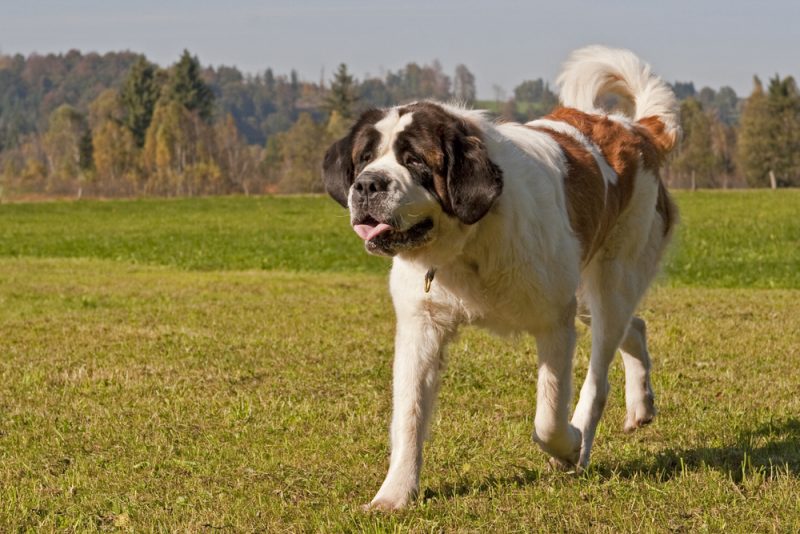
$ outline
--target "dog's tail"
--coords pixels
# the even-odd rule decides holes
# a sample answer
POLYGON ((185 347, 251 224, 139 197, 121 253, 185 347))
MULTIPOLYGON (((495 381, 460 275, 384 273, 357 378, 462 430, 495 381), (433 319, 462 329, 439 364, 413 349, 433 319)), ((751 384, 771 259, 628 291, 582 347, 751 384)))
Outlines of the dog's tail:
POLYGON ((651 71, 651 67, 629 50, 593 45, 574 51, 565 63, 556 84, 560 87, 560 98, 562 105, 591 113, 604 113, 598 109, 598 101, 606 95, 613 94, 619 98, 618 109, 649 131, 658 149, 665 155, 674 147, 680 136, 677 99, 669 86, 651 71))

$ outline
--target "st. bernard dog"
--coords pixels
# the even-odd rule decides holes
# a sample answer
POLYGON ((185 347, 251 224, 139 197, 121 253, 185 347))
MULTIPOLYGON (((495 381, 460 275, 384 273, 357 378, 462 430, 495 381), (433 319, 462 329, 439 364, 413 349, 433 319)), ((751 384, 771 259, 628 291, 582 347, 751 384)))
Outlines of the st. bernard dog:
POLYGON ((351 225, 370 253, 394 257, 389 283, 397 318, 393 372, 393 412, 391 424, 391 455, 386 478, 368 507, 393 510, 406 506, 418 491, 423 445, 437 392, 446 347, 463 324, 476 324, 502 334, 526 332, 536 337, 538 353, 537 399, 533 437, 556 467, 578 470, 587 466, 595 432, 609 393, 608 368, 619 347, 625 366, 626 431, 648 424, 655 415, 644 321, 633 314, 653 277, 676 222, 677 211, 659 177, 659 168, 680 135, 676 99, 670 88, 630 51, 591 46, 573 52, 559 78, 561 106, 545 118, 523 124, 491 122, 482 112, 434 102, 421 102, 363 113, 346 136, 332 145, 324 158, 323 175, 326 189, 335 200, 349 209, 351 225), (576 316, 591 326, 592 348, 588 374, 570 420, 576 316), (613 94, 618 100, 617 112, 601 111, 600 100, 613 94))

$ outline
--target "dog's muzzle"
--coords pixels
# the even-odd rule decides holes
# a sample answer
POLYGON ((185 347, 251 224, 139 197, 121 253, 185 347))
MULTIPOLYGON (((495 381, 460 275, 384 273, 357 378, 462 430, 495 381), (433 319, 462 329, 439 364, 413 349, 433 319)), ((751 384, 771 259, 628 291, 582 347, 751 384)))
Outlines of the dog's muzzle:
POLYGON ((433 224, 432 219, 426 218, 408 227, 396 215, 396 200, 391 190, 391 179, 382 173, 371 171, 367 171, 358 176, 352 186, 350 197, 351 220, 354 230, 364 242, 366 250, 372 254, 392 256, 401 251, 420 246, 428 241, 433 224))

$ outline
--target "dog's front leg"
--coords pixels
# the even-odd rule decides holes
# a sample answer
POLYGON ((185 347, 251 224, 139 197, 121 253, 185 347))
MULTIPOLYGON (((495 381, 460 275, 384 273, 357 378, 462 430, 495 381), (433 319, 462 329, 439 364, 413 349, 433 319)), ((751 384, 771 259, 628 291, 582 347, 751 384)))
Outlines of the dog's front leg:
POLYGON ((419 487, 419 477, 422 460, 423 445, 438 389, 440 368, 443 364, 443 353, 449 334, 448 330, 435 323, 429 313, 418 310, 407 313, 398 308, 398 319, 393 370, 393 412, 391 426, 391 453, 389 470, 381 488, 367 507, 391 510, 402 508, 416 495, 419 487))
POLYGON ((569 410, 572 393, 572 360, 575 346, 574 303, 559 315, 563 318, 547 329, 536 334, 539 361, 537 387, 537 400, 533 438, 545 452, 551 455, 553 464, 561 468, 571 468, 578 463, 581 445, 581 432, 569 422, 569 410))

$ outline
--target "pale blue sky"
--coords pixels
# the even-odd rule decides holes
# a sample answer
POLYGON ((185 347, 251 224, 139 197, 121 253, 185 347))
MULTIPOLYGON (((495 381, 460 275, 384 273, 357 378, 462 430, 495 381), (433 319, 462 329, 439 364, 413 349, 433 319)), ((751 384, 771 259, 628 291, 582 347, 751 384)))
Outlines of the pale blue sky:
POLYGON ((631 48, 653 64, 656 71, 669 81, 692 80, 699 87, 730 85, 741 95, 750 92, 752 75, 800 74, 800 1, 668 0, 613 0, 607 1, 553 0, 542 2, 447 0, 368 1, 234 0, 213 2, 205 0, 138 0, 132 3, 115 0, 0 0, 0 50, 4 53, 58 52, 72 49, 104 51, 129 49, 143 53, 163 66, 174 62, 184 47, 198 55, 202 63, 235 65, 250 73, 270 67, 282 74, 295 67, 304 79, 318 80, 324 67, 327 78, 338 63, 346 62, 357 77, 396 69, 411 61, 426 63, 437 57, 450 75, 457 63, 465 63, 477 77, 479 96, 493 97, 493 83, 509 92, 520 81, 541 76, 552 81, 568 51, 581 45, 599 43, 631 48))

